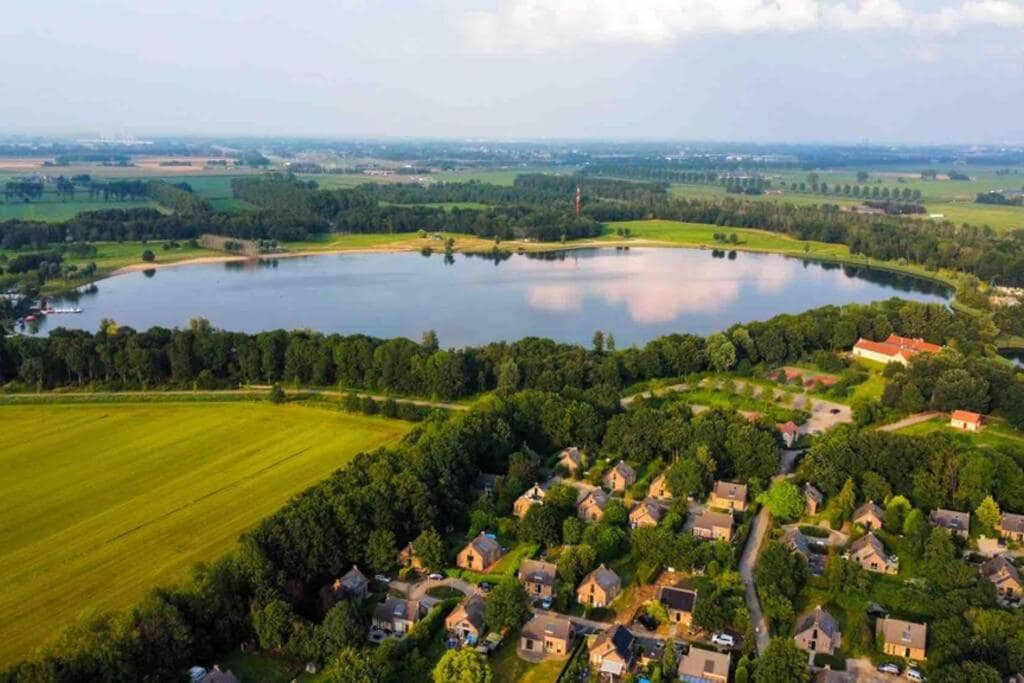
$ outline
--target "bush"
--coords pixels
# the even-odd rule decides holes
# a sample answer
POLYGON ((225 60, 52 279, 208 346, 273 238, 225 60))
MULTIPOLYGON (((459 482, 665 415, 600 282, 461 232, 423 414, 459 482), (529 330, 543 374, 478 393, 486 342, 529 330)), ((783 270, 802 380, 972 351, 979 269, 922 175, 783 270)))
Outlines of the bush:
POLYGON ((810 525, 799 525, 799 531, 805 536, 817 538, 827 538, 831 535, 829 531, 818 526, 810 525))
POLYGON ((142 260, 147 263, 154 262, 156 259, 155 253, 151 250, 147 249, 142 252, 142 260))

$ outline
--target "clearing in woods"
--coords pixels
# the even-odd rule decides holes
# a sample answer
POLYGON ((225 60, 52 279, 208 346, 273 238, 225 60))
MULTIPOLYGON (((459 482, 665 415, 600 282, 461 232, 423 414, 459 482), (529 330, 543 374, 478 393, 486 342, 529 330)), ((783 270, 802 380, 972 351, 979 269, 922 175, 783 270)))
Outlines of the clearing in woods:
POLYGON ((399 440, 412 426, 408 422, 353 415, 325 408, 252 402, 71 404, 56 402, 30 406, 0 405, 4 441, 0 457, 0 668, 26 656, 54 639, 65 628, 90 613, 130 607, 152 588, 185 580, 194 562, 214 560, 232 548, 240 534, 281 507, 293 495, 320 481, 358 454, 399 440))

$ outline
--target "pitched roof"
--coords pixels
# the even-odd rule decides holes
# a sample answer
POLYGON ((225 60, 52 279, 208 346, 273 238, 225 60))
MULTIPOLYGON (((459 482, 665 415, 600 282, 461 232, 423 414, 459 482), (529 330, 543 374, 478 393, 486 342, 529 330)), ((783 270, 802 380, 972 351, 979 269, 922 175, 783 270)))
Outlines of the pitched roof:
POLYGON ((716 497, 738 502, 747 500, 747 486, 744 484, 722 481, 715 481, 713 492, 716 497))
POLYGON ((500 552, 501 548, 500 544, 494 539, 482 532, 467 544, 482 555, 490 554, 496 552, 500 552))
POLYGON ((525 559, 520 563, 518 574, 519 580, 526 580, 544 585, 554 585, 557 572, 557 566, 552 563, 537 560, 525 559))
POLYGON ((983 415, 973 412, 959 409, 953 411, 951 415, 951 420, 961 421, 965 423, 981 425, 983 419, 983 415))
POLYGON ((797 618, 796 625, 796 633, 801 633, 813 627, 817 628, 831 637, 834 637, 840 633, 840 628, 835 618, 819 606, 814 609, 809 611, 797 618))
POLYGON ((589 500, 591 501, 603 510, 609 500, 609 495, 602 489, 596 488, 587 493, 586 493, 577 505, 579 507, 584 505, 589 500))
POLYGON ((455 622, 464 620, 469 622, 479 631, 483 629, 484 621, 485 602, 482 596, 478 593, 474 593, 461 601, 448 617, 447 621, 455 622))
POLYGON ((810 482, 806 482, 803 489, 804 496, 814 500, 820 504, 824 499, 823 493, 812 484, 810 482))
POLYGON ((658 598, 659 602, 674 610, 686 612, 692 612, 694 608, 697 597, 696 591, 665 586, 659 588, 658 598))
POLYGON ((583 580, 581 585, 594 581, 606 591, 617 590, 621 587, 621 582, 618 576, 613 570, 609 569, 602 563, 599 567, 590 572, 583 580))
POLYGON ((785 434, 797 434, 799 430, 799 426, 795 422, 791 421, 781 423, 777 423, 776 426, 777 430, 785 434))
POLYGON ((339 579, 340 585, 349 590, 360 590, 368 585, 369 581, 367 577, 355 566, 339 579))
POLYGON ((884 520, 884 511, 882 508, 872 501, 868 501, 856 509, 853 515, 853 520, 857 520, 866 515, 870 514, 881 520, 884 520))
POLYGON ((792 550, 806 557, 810 556, 810 550, 809 543, 805 535, 796 527, 789 527, 783 534, 781 538, 781 542, 792 550))
POLYGON ((892 334, 886 339, 886 343, 893 344, 905 349, 910 349, 919 352, 939 353, 941 350, 941 346, 927 342, 922 338, 908 338, 892 334))
POLYGON ((377 606, 374 611, 374 618, 381 621, 391 621, 396 618, 414 621, 418 620, 419 616, 420 602, 415 600, 408 600, 392 597, 377 606))
POLYGON ((1000 522, 1000 529, 1009 532, 1024 532, 1024 515, 1009 513, 1003 513, 1000 522))
POLYGON ((636 505, 629 515, 630 519, 634 519, 634 516, 639 517, 645 514, 656 522, 660 520, 664 510, 661 505, 654 501, 649 499, 645 499, 636 505))
POLYGON ((1000 579, 1004 577, 1008 577, 1014 579, 1019 585, 1021 582, 1021 578, 1018 568, 1004 555, 998 555, 988 560, 981 565, 979 569, 982 576, 989 579, 1000 579))
POLYGON ((597 649, 606 644, 610 644, 612 649, 625 661, 631 661, 633 654, 633 645, 636 639, 631 632, 620 624, 616 624, 611 628, 600 633, 594 641, 592 645, 591 649, 597 649))
POLYGON ((711 511, 703 511, 694 522, 694 526, 698 528, 711 530, 717 527, 727 527, 731 529, 735 520, 731 514, 711 511))
POLYGON ((970 513, 960 512, 941 508, 932 510, 929 515, 929 519, 932 524, 948 529, 956 531, 968 531, 970 526, 970 513))
POLYGON ((239 679, 235 676, 231 670, 224 670, 216 665, 200 679, 199 683, 239 683, 239 679))
POLYGON ((560 461, 568 459, 577 466, 582 465, 582 452, 576 447, 569 447, 562 451, 560 461))
POLYGON ((688 653, 680 658, 677 672, 682 681, 706 681, 708 675, 712 674, 719 678, 728 678, 730 663, 730 654, 715 652, 695 647, 691 647, 688 653))
POLYGON ((922 650, 926 648, 926 640, 927 624, 921 624, 890 618, 882 618, 877 621, 876 631, 883 636, 884 642, 922 650))
POLYGON ((544 614, 535 614, 523 627, 520 634, 533 640, 542 640, 546 637, 551 637, 563 640, 569 640, 572 630, 572 624, 569 619, 559 616, 544 614))
MULTIPOLYGON (((612 468, 612 470, 616 471, 625 478, 635 478, 635 470, 621 459, 612 468)), ((612 474, 610 470, 608 474, 612 474)))
POLYGON ((852 543, 849 550, 850 555, 856 555, 863 549, 868 546, 877 553, 884 557, 886 556, 884 544, 872 533, 869 532, 852 543))

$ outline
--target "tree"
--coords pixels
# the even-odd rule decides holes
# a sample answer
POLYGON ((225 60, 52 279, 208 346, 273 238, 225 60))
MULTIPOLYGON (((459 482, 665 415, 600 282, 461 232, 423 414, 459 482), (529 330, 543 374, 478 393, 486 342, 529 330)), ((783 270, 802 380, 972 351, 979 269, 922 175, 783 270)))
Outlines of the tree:
POLYGON ((722 333, 716 333, 707 337, 706 346, 709 361, 712 367, 719 371, 727 371, 735 365, 737 358, 736 348, 730 340, 722 333))
POLYGON ((675 680, 676 674, 678 663, 678 655, 676 651, 675 642, 673 638, 666 639, 661 662, 663 677, 667 677, 670 680, 675 680))
POLYGON ((500 363, 496 389, 499 394, 504 395, 514 393, 519 387, 520 381, 520 373, 518 365, 513 359, 510 358, 500 363))
POLYGON ((528 596, 523 586, 517 581, 505 581, 499 583, 491 592, 488 598, 485 609, 485 622, 492 631, 500 631, 504 629, 516 629, 523 623, 530 614, 530 605, 528 596))
POLYGON ((810 675, 806 667, 807 655, 796 647, 795 643, 787 638, 773 638, 766 649, 758 658, 753 678, 755 683, 776 683, 783 681, 790 683, 805 683, 810 680, 810 675))
POLYGON ((994 531, 1000 520, 1001 516, 1001 511, 999 506, 990 494, 984 498, 975 511, 976 518, 986 532, 991 533, 994 531))
POLYGON ((156 254, 151 250, 147 249, 143 251, 141 258, 145 262, 150 263, 156 261, 156 254))
POLYGON ((762 503, 776 519, 783 523, 798 519, 804 511, 805 505, 804 498, 799 488, 793 483, 787 480, 779 480, 772 483, 769 489, 758 496, 758 501, 762 503))
POLYGON ((422 531, 412 543, 415 555, 429 571, 439 571, 444 568, 444 543, 439 533, 431 527, 422 531))
POLYGON ((422 335, 421 345, 426 351, 433 352, 439 350, 439 341, 438 336, 435 330, 431 329, 426 331, 422 335))
POLYGON ((257 608, 252 615, 252 624, 261 648, 271 650, 279 650, 284 647, 291 632, 294 616, 288 604, 282 600, 277 599, 269 602, 261 608, 257 608))
POLYGON ((592 344, 593 342, 593 349, 595 353, 600 354, 604 352, 604 336, 603 332, 599 331, 595 331, 593 337, 592 344))
POLYGON ((315 654, 320 661, 324 661, 335 653, 347 647, 359 647, 365 639, 365 631, 351 602, 343 600, 334 605, 328 613, 320 626, 316 628, 314 640, 315 654))
POLYGON ((387 529, 375 529, 370 532, 366 545, 365 553, 367 565, 374 571, 380 573, 387 573, 393 569, 397 561, 396 539, 394 533, 387 529))
POLYGON ((380 683, 380 678, 377 674, 373 661, 360 650, 350 647, 346 647, 336 654, 330 661, 323 671, 323 678, 330 683, 380 683))
POLYGON ((553 506, 546 504, 542 505, 531 505, 520 524, 519 531, 519 536, 522 540, 539 544, 549 547, 559 546, 561 539, 562 523, 564 518, 560 511, 553 506))
POLYGON ((566 546, 559 555, 557 564, 559 576, 567 583, 574 585, 593 568, 596 563, 596 553, 594 549, 587 545, 566 546))
POLYGON ((284 390, 279 384, 275 383, 271 388, 269 396, 270 402, 277 404, 285 403, 286 399, 286 395, 284 390))
POLYGON ((892 533, 901 533, 906 517, 912 508, 908 499, 901 495, 896 495, 891 498, 886 505, 884 516, 884 524, 886 529, 892 533))
POLYGON ((483 656, 471 649, 463 648, 464 649, 450 650, 446 651, 435 667, 433 673, 433 679, 435 683, 489 683, 493 680, 490 666, 483 656))

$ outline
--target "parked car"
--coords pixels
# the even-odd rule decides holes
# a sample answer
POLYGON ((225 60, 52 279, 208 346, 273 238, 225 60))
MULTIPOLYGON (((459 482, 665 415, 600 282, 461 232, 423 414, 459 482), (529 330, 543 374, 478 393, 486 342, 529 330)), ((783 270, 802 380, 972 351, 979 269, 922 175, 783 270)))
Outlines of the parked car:
POLYGON ((490 583, 485 581, 485 582, 480 582, 479 587, 482 592, 486 593, 490 592, 490 591, 492 587, 490 583))
POLYGON ((893 663, 884 663, 877 666, 878 672, 894 675, 899 675, 901 671, 899 666, 893 663))
POLYGON ((374 579, 381 583, 388 584, 391 582, 391 578, 389 576, 382 574, 375 574, 374 579))
POLYGON ((925 678, 921 672, 917 669, 913 667, 909 667, 906 672, 906 676, 909 680, 919 682, 919 683, 925 681, 925 678))
POLYGON ((540 602, 542 608, 546 610, 550 610, 552 606, 552 600, 548 598, 545 599, 540 602))
POLYGON ((722 647, 735 647, 735 640, 732 635, 725 633, 715 633, 712 637, 711 641, 714 645, 722 647))
POLYGON ((430 573, 427 578, 431 580, 439 581, 444 579, 443 575, 439 573, 430 573))
POLYGON ((647 631, 655 631, 657 628, 659 623, 657 619, 650 614, 644 613, 639 616, 637 620, 647 631))

